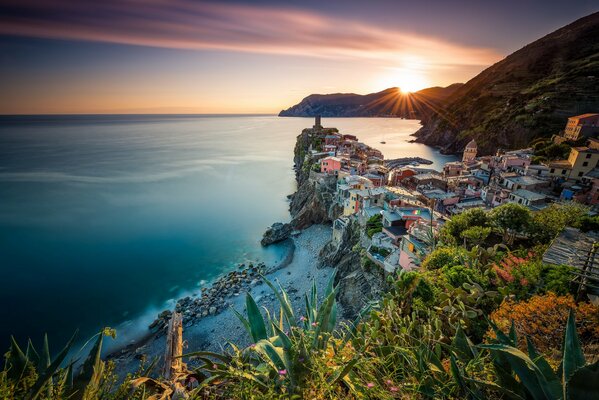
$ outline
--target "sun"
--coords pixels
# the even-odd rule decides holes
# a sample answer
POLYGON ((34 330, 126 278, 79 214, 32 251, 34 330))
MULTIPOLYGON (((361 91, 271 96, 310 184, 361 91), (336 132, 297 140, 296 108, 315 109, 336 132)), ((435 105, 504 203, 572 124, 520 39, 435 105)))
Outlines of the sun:
POLYGON ((396 79, 396 85, 399 89, 401 93, 406 94, 418 91, 427 87, 428 83, 425 77, 420 73, 416 71, 404 71, 406 70, 400 72, 396 79))
POLYGON ((424 73, 416 69, 408 68, 394 68, 392 74, 387 74, 378 79, 377 88, 383 87, 386 88, 397 87, 401 94, 409 94, 431 86, 424 73))

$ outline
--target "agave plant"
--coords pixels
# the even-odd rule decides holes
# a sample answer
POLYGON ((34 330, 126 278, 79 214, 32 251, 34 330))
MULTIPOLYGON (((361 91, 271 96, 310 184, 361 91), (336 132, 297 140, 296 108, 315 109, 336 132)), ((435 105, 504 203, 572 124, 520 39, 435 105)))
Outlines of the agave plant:
POLYGON ((551 400, 590 399, 599 397, 599 361, 592 364, 587 364, 580 343, 576 330, 574 312, 570 311, 565 331, 562 352, 562 359, 558 368, 554 370, 543 356, 539 355, 532 342, 526 337, 527 349, 527 354, 517 348, 518 339, 513 323, 510 332, 506 335, 491 322, 497 338, 494 343, 479 345, 479 348, 489 350, 493 357, 493 362, 497 383, 477 380, 468 377, 461 370, 462 380, 471 382, 483 387, 500 392, 507 398, 518 399, 551 400))
POLYGON ((4 373, 8 381, 14 389, 15 393, 22 392, 22 397, 29 400, 35 400, 41 396, 47 399, 65 397, 76 400, 97 398, 102 376, 103 376, 105 364, 100 357, 104 335, 109 335, 114 337, 115 333, 113 329, 105 328, 89 340, 96 340, 78 373, 74 375, 74 366, 76 359, 68 362, 66 367, 62 367, 68 354, 72 347, 77 331, 71 338, 60 352, 52 360, 47 335, 45 335, 41 352, 37 352, 30 339, 24 353, 15 339, 11 337, 11 347, 7 357, 4 373))
MULTIPOLYGON (((247 379, 262 387, 273 380, 286 386, 290 391, 294 391, 301 386, 310 371, 318 352, 327 349, 336 324, 337 309, 335 297, 337 291, 334 284, 334 273, 330 279, 325 292, 325 298, 319 306, 316 284, 313 283, 310 293, 305 295, 305 315, 296 316, 286 292, 280 285, 278 289, 267 279, 262 277, 267 285, 273 290, 280 304, 279 318, 274 318, 265 307, 263 316, 253 297, 248 293, 246 297, 246 317, 234 310, 240 320, 252 339, 253 345, 242 351, 232 346, 237 357, 204 352, 191 353, 187 356, 194 356, 204 361, 203 368, 212 374, 211 378, 205 382, 221 379, 247 379), (238 358, 242 358, 241 368, 231 368, 231 364, 238 358), (248 369, 246 362, 252 364, 248 369)), ((329 375, 328 384, 334 385, 344 380, 349 372, 359 360, 355 358, 337 368, 329 375)))

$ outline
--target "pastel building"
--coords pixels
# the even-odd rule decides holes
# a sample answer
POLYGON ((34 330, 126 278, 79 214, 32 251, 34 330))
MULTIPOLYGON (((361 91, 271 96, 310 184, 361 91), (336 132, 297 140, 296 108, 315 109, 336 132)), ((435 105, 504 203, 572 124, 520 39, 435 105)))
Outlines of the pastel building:
POLYGON ((599 113, 588 113, 568 118, 568 119, 563 135, 567 140, 575 141, 583 137, 590 137, 599 133, 599 113))
POLYGON ((332 156, 330 156, 322 159, 320 163, 321 163, 321 173, 328 173, 326 174, 334 173, 341 170, 343 162, 344 161, 340 158, 332 156))

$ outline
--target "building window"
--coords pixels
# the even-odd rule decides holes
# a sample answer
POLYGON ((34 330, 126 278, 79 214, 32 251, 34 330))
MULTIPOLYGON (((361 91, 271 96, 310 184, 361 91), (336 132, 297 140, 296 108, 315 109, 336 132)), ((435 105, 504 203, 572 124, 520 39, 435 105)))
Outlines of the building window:
POLYGON ((588 166, 588 162, 586 161, 584 162, 583 163, 584 168, 585 167, 588 166))
POLYGON ((591 154, 589 153, 590 154, 586 154, 585 158, 587 159, 591 158, 591 154))
POLYGON ((554 173, 555 171, 554 167, 553 169, 552 167, 550 170, 550 173, 554 173))
POLYGON ((565 175, 566 171, 567 170, 562 170, 561 174, 564 175, 565 175))

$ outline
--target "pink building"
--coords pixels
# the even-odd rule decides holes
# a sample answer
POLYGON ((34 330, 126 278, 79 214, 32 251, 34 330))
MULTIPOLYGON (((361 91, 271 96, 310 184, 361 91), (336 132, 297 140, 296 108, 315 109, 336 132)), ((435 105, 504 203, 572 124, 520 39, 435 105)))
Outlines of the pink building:
POLYGON ((321 160, 321 173, 334 173, 337 171, 341 170, 342 166, 342 159, 341 159, 337 157, 330 156, 325 158, 321 160))
POLYGON ((501 168, 506 171, 509 167, 516 166, 525 168, 526 166, 530 165, 531 161, 529 158, 523 158, 515 156, 502 156, 501 163, 501 168))

